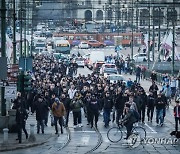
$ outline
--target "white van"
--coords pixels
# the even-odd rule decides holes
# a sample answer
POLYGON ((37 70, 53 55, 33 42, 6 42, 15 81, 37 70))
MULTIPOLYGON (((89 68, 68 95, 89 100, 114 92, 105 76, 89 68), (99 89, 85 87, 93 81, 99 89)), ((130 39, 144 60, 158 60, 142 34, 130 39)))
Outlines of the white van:
POLYGON ((100 51, 92 51, 90 54, 90 56, 87 66, 90 70, 91 69, 93 68, 93 64, 96 62, 100 61, 102 61, 100 62, 105 61, 105 57, 104 52, 100 51))

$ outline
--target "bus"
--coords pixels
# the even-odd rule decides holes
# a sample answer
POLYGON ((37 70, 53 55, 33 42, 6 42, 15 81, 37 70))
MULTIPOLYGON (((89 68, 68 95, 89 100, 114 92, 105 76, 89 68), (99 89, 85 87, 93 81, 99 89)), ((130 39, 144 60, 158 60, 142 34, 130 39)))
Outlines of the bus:
POLYGON ((71 46, 70 48, 70 43, 66 40, 56 40, 55 43, 55 52, 57 53, 70 54, 71 46))

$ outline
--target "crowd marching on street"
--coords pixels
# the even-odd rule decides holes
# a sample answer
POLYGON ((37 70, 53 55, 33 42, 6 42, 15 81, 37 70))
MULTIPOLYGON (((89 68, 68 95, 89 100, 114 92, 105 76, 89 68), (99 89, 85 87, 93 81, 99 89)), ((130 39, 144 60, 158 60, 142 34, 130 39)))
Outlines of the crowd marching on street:
MULTIPOLYGON (((16 122, 20 124, 20 118, 23 118, 22 127, 27 139, 29 137, 25 127, 28 114, 35 114, 37 123, 37 133, 45 134, 45 128, 48 123, 48 117, 51 116, 51 126, 55 126, 55 134, 59 134, 58 123, 60 126, 60 132, 63 133, 63 128, 69 126, 69 115, 71 111, 73 115, 73 124, 75 129, 78 127, 83 127, 82 122, 82 118, 84 115, 87 120, 87 125, 98 128, 98 123, 100 112, 103 112, 103 117, 104 127, 108 128, 110 121, 112 121, 118 124, 123 121, 127 129, 127 139, 130 134, 133 124, 138 121, 144 125, 146 118, 148 122, 152 122, 153 118, 156 118, 156 124, 162 128, 165 122, 166 110, 170 99, 175 96, 177 86, 175 77, 171 81, 167 75, 165 75, 163 83, 162 89, 159 89, 156 83, 156 76, 154 72, 151 74, 152 83, 147 94, 140 82, 140 80, 144 78, 144 73, 145 69, 139 66, 135 69, 136 81, 132 81, 130 77, 125 84, 124 80, 116 83, 110 83, 110 81, 102 77, 98 74, 90 74, 87 76, 81 74, 77 75, 77 65, 72 59, 68 65, 64 62, 58 62, 52 57, 42 55, 34 56, 33 67, 33 72, 31 72, 32 78, 32 89, 24 98, 19 91, 17 97, 13 102, 13 108, 16 109, 16 122), (131 111, 131 115, 130 117, 129 111, 131 111), (111 118, 111 112, 113 113, 111 118)), ((176 126, 175 127, 176 131, 178 131, 178 120, 180 123, 180 109, 179 100, 177 97, 176 101, 176 105, 174 109, 174 114, 176 126)), ((118 66, 120 62, 114 61, 118 66)), ((19 134, 18 138, 19 142, 21 137, 19 134)), ((127 73, 126 67, 123 71, 127 73)))

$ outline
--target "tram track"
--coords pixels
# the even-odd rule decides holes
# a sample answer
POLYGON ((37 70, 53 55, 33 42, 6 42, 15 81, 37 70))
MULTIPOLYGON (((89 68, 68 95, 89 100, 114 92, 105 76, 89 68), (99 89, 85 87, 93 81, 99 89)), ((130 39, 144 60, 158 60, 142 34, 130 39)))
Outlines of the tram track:
POLYGON ((101 134, 97 128, 95 126, 94 128, 95 130, 98 135, 98 141, 96 145, 84 154, 88 154, 93 152, 99 148, 103 142, 103 138, 101 134))
POLYGON ((67 147, 71 140, 71 133, 69 127, 66 127, 67 135, 67 141, 60 147, 59 147, 57 151, 60 151, 66 147, 67 147))

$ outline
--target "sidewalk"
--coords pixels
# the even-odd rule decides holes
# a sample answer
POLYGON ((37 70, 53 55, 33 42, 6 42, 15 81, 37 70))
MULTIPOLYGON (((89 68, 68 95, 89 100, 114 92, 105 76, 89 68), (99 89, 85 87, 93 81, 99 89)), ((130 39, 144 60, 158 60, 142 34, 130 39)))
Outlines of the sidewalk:
MULTIPOLYGON (((32 147, 39 146, 46 143, 51 141, 53 139, 58 137, 59 136, 55 135, 55 128, 50 125, 50 116, 48 122, 48 126, 46 127, 45 125, 44 134, 43 133, 42 135, 40 130, 40 134, 37 134, 36 122, 35 117, 36 119, 35 114, 33 115, 29 114, 29 116, 26 125, 26 129, 29 135, 30 133, 30 124, 35 124, 35 128, 34 133, 35 133, 36 141, 34 142, 29 142, 28 139, 25 139, 25 135, 23 131, 22 132, 22 143, 19 143, 19 141, 15 139, 17 139, 17 133, 9 133, 8 136, 8 143, 4 144, 3 143, 3 133, 0 133, 0 152, 6 151, 10 151, 18 149, 23 149, 32 147)), ((64 129, 64 134, 61 134, 61 144, 66 143, 67 139, 67 133, 65 127, 64 129)))

